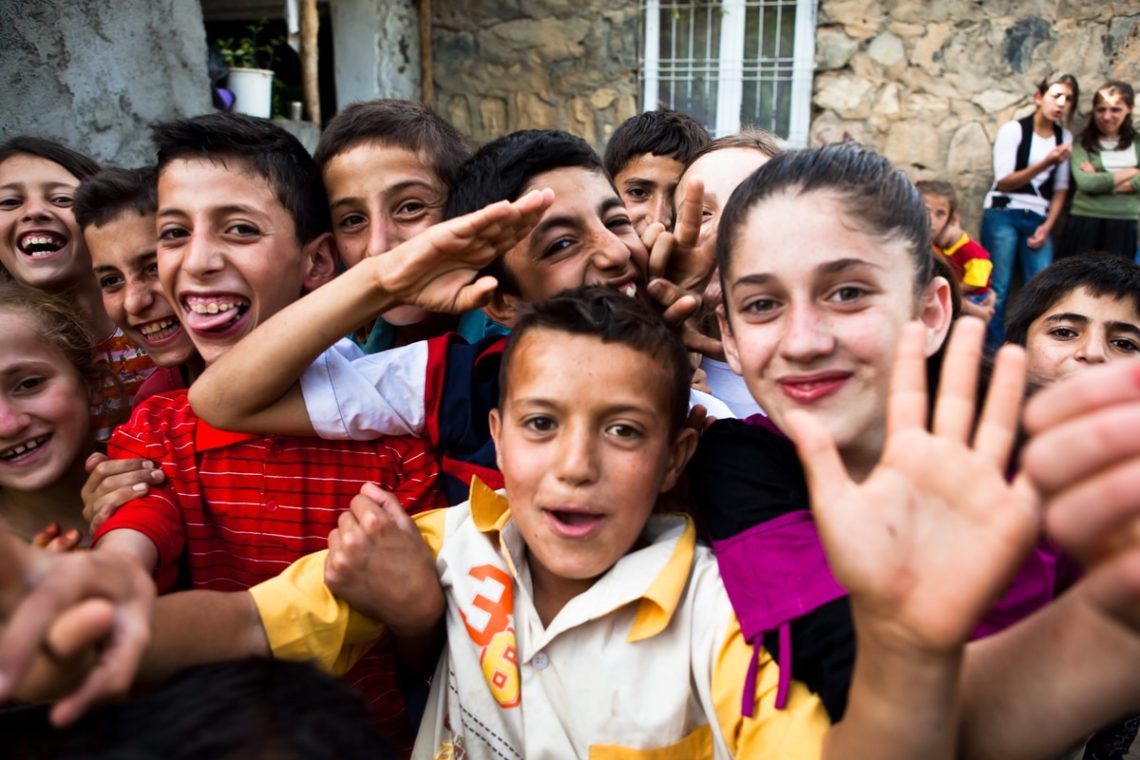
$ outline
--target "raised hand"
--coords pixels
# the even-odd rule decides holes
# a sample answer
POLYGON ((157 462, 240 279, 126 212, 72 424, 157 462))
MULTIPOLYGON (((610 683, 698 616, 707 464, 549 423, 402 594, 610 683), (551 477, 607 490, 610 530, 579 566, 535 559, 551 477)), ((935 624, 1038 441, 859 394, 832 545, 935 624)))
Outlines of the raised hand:
POLYGON ((140 459, 111 459, 104 454, 96 452, 90 455, 84 464, 89 476, 81 491, 84 506, 83 515, 94 531, 122 505, 147 493, 150 485, 161 484, 166 479, 161 469, 157 469, 151 461, 140 459))
POLYGON ((911 322, 901 332, 888 405, 887 435, 882 459, 861 484, 850 479, 834 443, 817 420, 802 411, 789 415, 788 425, 806 469, 813 508, 832 568, 841 584, 850 592, 860 635, 872 636, 878 644, 920 652, 952 652, 965 643, 972 628, 1001 592, 1036 539, 1039 524, 1037 495, 1023 477, 1009 484, 1004 475, 1017 424, 1025 380, 1025 356, 1018 346, 1000 350, 985 406, 974 432, 976 385, 985 327, 978 319, 960 319, 947 349, 932 429, 928 430, 923 325, 911 322))
POLYGON ((715 235, 701 236, 701 229, 703 198, 703 183, 695 179, 687 185, 685 195, 677 212, 677 218, 673 233, 666 232, 663 225, 656 223, 649 226, 643 236, 643 240, 649 253, 649 279, 664 278, 684 290, 703 292, 715 268, 715 235))
POLYGON ((445 604, 433 557, 411 518, 405 513, 395 495, 367 482, 352 502, 350 511, 343 513, 329 537, 329 553, 325 569, 325 582, 331 590, 357 610, 384 623, 397 635, 410 635, 433 628, 442 616, 445 604))
POLYGON ((384 255, 363 261, 376 268, 382 291, 403 301, 437 313, 459 313, 485 305, 497 284, 493 276, 480 276, 479 272, 496 258, 503 255, 526 237, 553 200, 553 191, 544 189, 529 192, 514 202, 502 201, 472 213, 434 226, 398 246, 384 255))

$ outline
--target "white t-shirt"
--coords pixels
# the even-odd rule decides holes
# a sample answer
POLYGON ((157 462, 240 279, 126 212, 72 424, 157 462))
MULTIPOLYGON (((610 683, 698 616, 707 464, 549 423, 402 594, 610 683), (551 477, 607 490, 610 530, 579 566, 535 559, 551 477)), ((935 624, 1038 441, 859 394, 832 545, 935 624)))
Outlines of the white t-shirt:
POLYGON ((1131 144, 1127 149, 1119 150, 1115 149, 1118 142, 1114 140, 1110 141, 1102 139, 1099 141, 1100 149, 1099 154, 1105 170, 1111 172, 1137 167, 1137 157, 1135 149, 1131 144))
MULTIPOLYGON (((1017 193, 1002 193, 992 188, 986 195, 984 208, 992 208, 994 197, 1008 197, 1010 201, 1007 208, 1031 211, 1046 217, 1050 201, 1040 195, 1040 188, 1047 180, 1051 174, 1055 174, 1053 192, 1069 188, 1069 162, 1064 161, 1036 175, 1030 182, 1037 194, 1017 193)), ((1022 134, 1021 123, 1015 120, 1005 123, 999 128, 993 147, 993 166, 995 182, 1015 172, 1017 156, 1022 134)), ((1033 132, 1027 166, 1031 166, 1043 160, 1057 145, 1054 136, 1042 137, 1033 132)), ((1069 131, 1062 129, 1062 142, 1071 143, 1073 138, 1069 131)))

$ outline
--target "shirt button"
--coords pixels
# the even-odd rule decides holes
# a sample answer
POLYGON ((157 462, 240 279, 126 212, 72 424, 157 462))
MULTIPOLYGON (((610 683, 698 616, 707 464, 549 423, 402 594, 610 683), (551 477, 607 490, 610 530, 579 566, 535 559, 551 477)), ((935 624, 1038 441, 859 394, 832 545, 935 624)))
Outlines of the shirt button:
POLYGON ((532 666, 537 670, 544 670, 549 664, 549 658, 545 653, 541 652, 535 654, 531 661, 532 666))
POLYGON ((265 507, 268 511, 272 512, 278 510, 278 502, 274 499, 268 499, 265 503, 265 507))

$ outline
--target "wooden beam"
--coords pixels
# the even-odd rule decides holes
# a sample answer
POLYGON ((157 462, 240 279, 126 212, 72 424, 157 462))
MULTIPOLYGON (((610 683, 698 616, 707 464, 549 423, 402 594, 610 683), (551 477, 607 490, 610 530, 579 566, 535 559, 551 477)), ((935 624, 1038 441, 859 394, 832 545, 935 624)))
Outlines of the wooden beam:
POLYGON ((322 122, 319 91, 318 46, 319 16, 317 10, 317 0, 301 0, 301 14, 300 18, 302 77, 302 96, 310 120, 320 128, 322 122))

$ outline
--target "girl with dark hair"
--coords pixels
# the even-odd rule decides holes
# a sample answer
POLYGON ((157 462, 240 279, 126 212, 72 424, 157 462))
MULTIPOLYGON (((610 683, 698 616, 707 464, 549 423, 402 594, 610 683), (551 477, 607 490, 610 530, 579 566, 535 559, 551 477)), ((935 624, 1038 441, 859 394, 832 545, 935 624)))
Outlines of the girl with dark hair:
POLYGON ((980 243, 990 254, 993 267, 991 283, 996 295, 995 313, 989 324, 987 345, 993 348, 1002 343, 1005 303, 1010 291, 1016 261, 1020 261, 1022 278, 1027 281, 1052 262, 1053 250, 1050 234, 1062 211, 1069 185, 1069 159, 1072 148, 1072 135, 1064 128, 1079 97, 1079 86, 1072 74, 1054 73, 1040 82, 1034 95, 1036 111, 1025 118, 1002 125, 996 136, 993 148, 994 185, 985 197, 980 243))
POLYGON ((1058 256, 1064 257, 1095 251, 1104 251, 1132 259, 1137 250, 1137 219, 1140 214, 1140 151, 1132 121, 1134 90, 1123 81, 1109 81, 1096 91, 1093 101, 1093 112, 1071 154, 1071 172, 1077 188, 1058 256))

